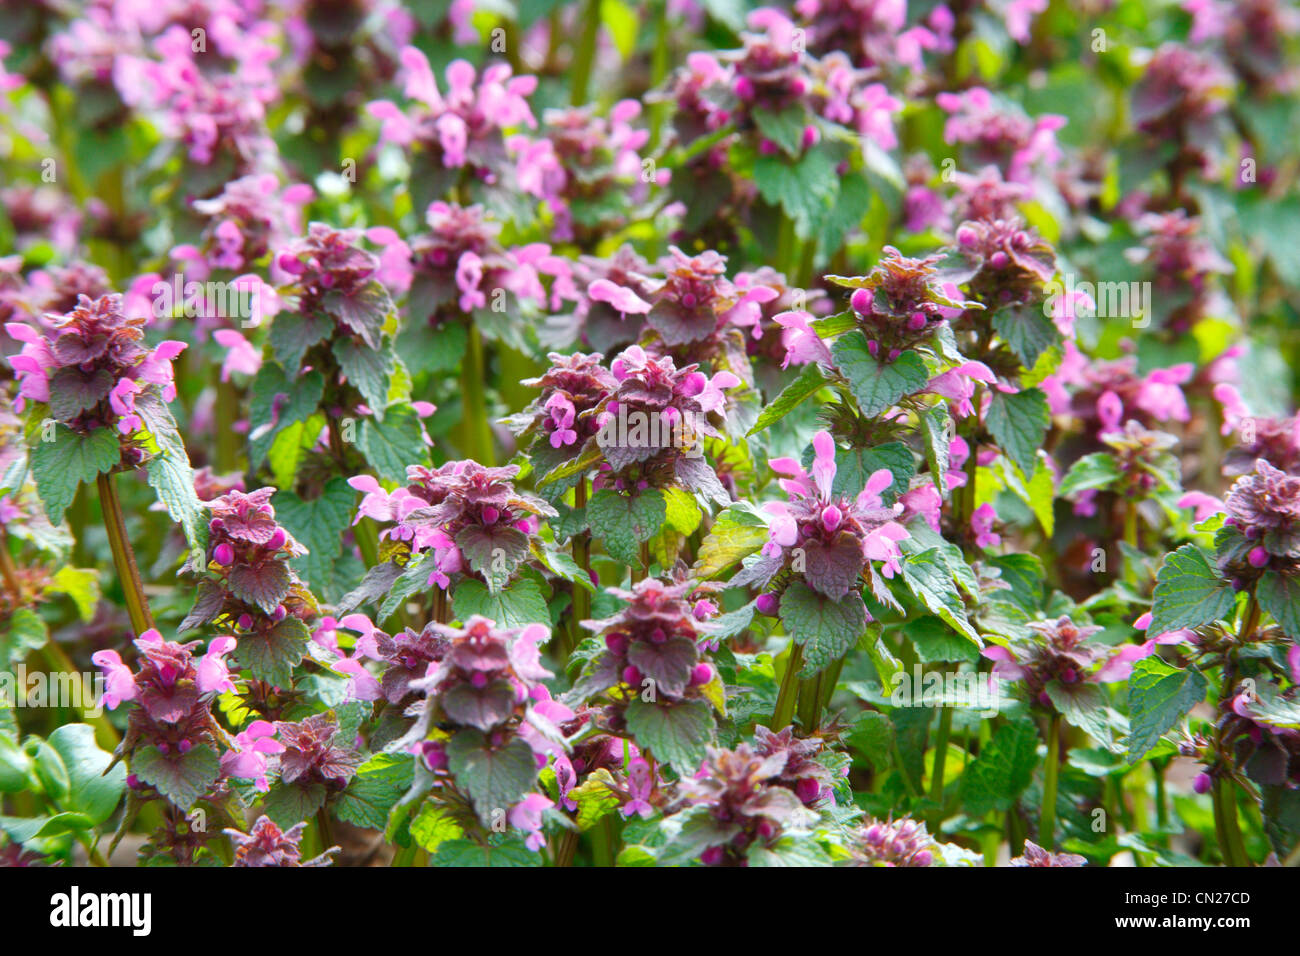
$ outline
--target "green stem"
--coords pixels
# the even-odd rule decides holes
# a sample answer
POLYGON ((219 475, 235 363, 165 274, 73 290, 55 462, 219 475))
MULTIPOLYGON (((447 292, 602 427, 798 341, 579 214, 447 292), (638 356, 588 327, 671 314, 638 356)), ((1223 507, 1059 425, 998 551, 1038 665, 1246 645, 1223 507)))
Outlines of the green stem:
POLYGON ((237 469, 240 438, 234 427, 239 407, 239 395, 233 383, 219 381, 219 368, 216 386, 216 401, 214 410, 216 435, 216 455, 215 462, 216 470, 220 475, 232 472, 237 469))
POLYGON ((798 686, 796 711, 804 734, 815 734, 820 725, 822 688, 825 675, 824 669, 810 678, 800 679, 798 686))
POLYGON ((578 106, 586 105, 588 98, 588 91, 597 45, 597 32, 601 21, 600 14, 600 0, 587 0, 582 12, 583 28, 571 70, 572 74, 571 105, 578 106))
POLYGON ((1060 715, 1054 713, 1051 718, 1049 729, 1047 758, 1040 821, 1038 834, 1040 846, 1050 851, 1055 847, 1055 815, 1060 757, 1060 715))
POLYGON ((953 720, 953 708, 944 706, 940 710, 940 717, 937 737, 935 743, 935 754, 933 763, 930 799, 937 805, 932 815, 931 828, 936 834, 943 817, 944 785, 948 746, 953 720))
MULTIPOLYGON (((656 7, 656 20, 655 41, 651 61, 651 89, 657 89, 661 87, 668 74, 670 65, 668 4, 666 0, 662 0, 656 7)), ((667 111, 668 103, 651 103, 649 107, 649 127, 650 133, 647 149, 652 152, 659 144, 663 125, 667 111)))
POLYGON ((1235 785, 1230 777, 1225 776, 1215 780, 1214 795, 1214 804, 1216 829, 1219 833, 1220 847, 1226 865, 1237 867, 1251 866, 1251 861, 1246 852, 1238 818, 1235 785))
POLYGON ((154 624, 136 562, 126 530, 120 501, 112 473, 100 473, 97 477, 97 485, 104 523, 107 531, 114 562, 124 593, 130 619, 136 635, 153 628, 154 624))
MULTIPOLYGON (((571 645, 566 649, 565 658, 577 647, 582 635, 582 621, 591 618, 591 593, 582 584, 574 584, 573 589, 573 623, 571 645)), ((590 537, 588 532, 583 531, 574 536, 572 543, 573 559, 590 581, 590 537)), ((587 501, 587 480, 585 476, 579 478, 575 491, 575 509, 585 509, 587 501)))
POLYGON ((477 328, 471 326, 469 330, 467 350, 462 362, 461 378, 463 411, 464 456, 488 467, 494 464, 493 439, 488 419, 485 383, 486 371, 484 350, 481 336, 477 328))
MULTIPOLYGON (((1151 764, 1154 776, 1155 788, 1154 796, 1157 827, 1162 831, 1166 830, 1168 826, 1168 806, 1163 762, 1152 759, 1151 764)), ((1167 843, 1167 835, 1161 838, 1167 843)))
POLYGON ((1126 544, 1135 549, 1139 548, 1138 527, 1138 516, 1137 505, 1135 501, 1128 501, 1125 505, 1123 537, 1126 544))
POLYGON ((592 830, 592 842, 593 864, 598 867, 614 867, 615 851, 617 836, 614 829, 615 821, 611 815, 606 814, 592 830))
POLYGON ((803 663, 803 653, 801 645, 794 643, 793 638, 785 671, 782 678, 775 709, 772 718, 772 729, 777 732, 791 724, 794 714, 799 683, 797 677, 803 663))

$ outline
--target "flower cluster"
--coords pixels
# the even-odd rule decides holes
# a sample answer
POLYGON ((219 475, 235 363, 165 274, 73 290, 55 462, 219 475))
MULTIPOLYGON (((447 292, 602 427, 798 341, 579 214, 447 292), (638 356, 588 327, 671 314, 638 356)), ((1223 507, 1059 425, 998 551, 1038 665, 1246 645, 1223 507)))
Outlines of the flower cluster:
POLYGON ((529 555, 529 538, 537 532, 540 517, 554 517, 557 511, 539 497, 516 490, 512 480, 519 472, 518 466, 488 468, 471 461, 453 461, 434 469, 416 465, 408 468, 408 485, 387 493, 370 475, 348 479, 352 487, 364 493, 354 524, 363 517, 396 524, 382 533, 391 539, 408 542, 412 552, 426 553, 430 563, 429 585, 446 589, 450 583, 449 575, 466 569, 481 574, 492 584, 504 583, 529 555))
MULTIPOLYGON (((992 644, 984 648, 982 656, 994 662, 993 678, 1010 682, 1022 682, 1029 700, 1047 709, 1059 708, 1055 695, 1069 695, 1082 684, 1126 680, 1131 673, 1133 662, 1153 654, 1157 644, 1172 641, 1154 639, 1139 645, 1124 645, 1117 651, 1090 639, 1103 630, 1100 626, 1075 624, 1067 615, 1053 621, 1033 621, 1025 625, 1025 631, 1005 644, 992 644)), ((1182 640, 1185 634, 1175 631, 1173 640, 1182 640)))
MULTIPOLYGON (((165 411, 161 406, 175 397, 171 362, 186 346, 184 342, 166 341, 151 349, 143 344, 145 317, 125 315, 121 295, 112 294, 92 300, 83 295, 68 314, 54 318, 48 333, 22 323, 7 323, 6 332, 24 344, 21 354, 9 358, 20 382, 18 409, 24 400, 47 403, 52 417, 80 434, 109 426, 128 439, 151 425, 156 427, 165 411)), ((145 454, 143 448, 136 448, 131 463, 138 464, 145 454)))
POLYGON ((382 122, 382 139, 406 147, 418 146, 428 174, 443 182, 451 182, 441 170, 465 170, 471 180, 495 183, 513 169, 505 160, 504 131, 522 124, 534 129, 537 123, 526 98, 536 89, 537 78, 528 76, 515 77, 507 64, 490 64, 479 76, 472 64, 458 59, 449 64, 445 74, 447 89, 444 95, 424 54, 410 45, 400 52, 405 81, 404 92, 411 104, 405 112, 389 100, 370 102, 368 111, 382 122))
POLYGON ((711 630, 697 611, 708 617, 710 607, 693 600, 695 583, 690 581, 666 584, 652 577, 636 583, 630 591, 611 587, 606 592, 626 603, 616 614, 604 619, 583 621, 582 626, 603 638, 605 649, 591 664, 579 684, 583 696, 599 693, 621 684, 629 685, 633 693, 654 702, 669 705, 686 698, 700 698, 703 688, 715 680, 716 672, 701 652, 700 642, 711 630))
POLYGON ((291 613, 302 617, 314 604, 287 562, 307 552, 277 521, 270 500, 276 489, 267 487, 248 493, 232 490, 208 503, 210 512, 208 550, 209 570, 213 576, 201 590, 195 609, 184 624, 194 626, 224 616, 235 623, 241 631, 261 633, 282 621, 291 613))
POLYGON ((525 386, 541 390, 538 398, 514 420, 521 439, 529 440, 529 453, 541 472, 545 474, 582 451, 599 430, 596 420, 596 409, 617 387, 618 381, 603 364, 600 354, 571 354, 549 353, 551 367, 541 376, 521 382, 525 386))
POLYGON ((1051 280, 1056 271, 1055 252, 1033 229, 1027 228, 1019 220, 967 221, 960 225, 956 232, 957 253, 966 260, 971 273, 967 285, 973 297, 990 309, 1032 304, 1042 301, 1044 285, 1051 280))
POLYGON ((888 821, 870 821, 856 830, 850 848, 850 865, 865 867, 927 867, 933 865, 937 844, 928 832, 924 823, 905 817, 888 821))
POLYGON ((305 861, 301 859, 300 843, 307 823, 299 823, 284 831, 263 814, 255 822, 248 832, 232 829, 222 831, 231 839, 234 846, 234 858, 231 865, 235 867, 304 867, 327 866, 331 864, 331 857, 339 852, 339 847, 334 847, 319 856, 305 861))
MULTIPOLYGON (((764 504, 764 509, 773 516, 761 557, 743 575, 743 581, 765 584, 785 571, 795 571, 810 588, 836 601, 855 589, 872 561, 881 561, 881 574, 891 578, 899 570, 901 555, 898 543, 910 536, 899 520, 904 505, 885 506, 881 494, 895 482, 889 469, 879 469, 868 477, 864 488, 854 496, 834 487, 837 470, 834 439, 825 431, 814 435, 811 474, 794 459, 774 459, 769 462, 789 500, 764 504)), ((777 605, 775 593, 760 597, 760 609, 772 613, 777 605)))
POLYGON ((1225 524, 1235 529, 1242 540, 1240 546, 1229 549, 1225 555, 1234 567, 1243 549, 1246 564, 1257 571, 1275 566, 1284 570, 1294 569, 1300 561, 1300 477, 1287 474, 1261 458, 1256 463, 1254 473, 1243 475, 1233 485, 1224 502, 1227 515, 1225 524))
POLYGON ((112 710, 125 701, 135 701, 118 754, 130 757, 132 770, 138 779, 185 809, 217 782, 218 729, 210 710, 214 695, 235 689, 224 659, 235 646, 234 638, 222 637, 212 640, 205 655, 197 659, 193 653, 199 641, 182 644, 165 640, 155 628, 142 633, 134 643, 141 657, 134 673, 114 650, 100 650, 91 659, 105 674, 104 704, 112 710), (210 764, 198 752, 210 754, 210 764))
POLYGON ((869 351, 882 362, 892 362, 905 350, 928 344, 937 330, 949 320, 957 317, 966 309, 981 309, 980 303, 963 300, 956 285, 944 279, 935 265, 946 257, 941 253, 918 259, 904 257, 897 249, 886 245, 880 262, 868 276, 859 278, 829 277, 836 284, 855 289, 849 300, 856 323, 866 337, 869 351))
POLYGON ((1154 369, 1140 376, 1136 357, 1130 356, 1112 360, 1099 360, 1086 357, 1073 343, 1067 341, 1059 368, 1041 383, 1053 414, 1068 417, 1078 424, 1090 450, 1100 446, 1106 433, 1120 430, 1125 422, 1133 420, 1145 426, 1189 421, 1190 412, 1182 387, 1191 380, 1193 369, 1190 363, 1154 369))
POLYGON ((696 837, 704 848, 699 854, 699 861, 708 866, 730 866, 747 865, 747 855, 752 849, 771 847, 787 832, 808 827, 816 818, 794 792, 776 781, 787 763, 787 753, 779 752, 766 756, 757 753, 746 743, 741 743, 733 751, 711 747, 698 775, 682 780, 680 789, 689 813, 702 819, 696 837))
MULTIPOLYGON (((276 258, 277 266, 292 278, 287 293, 296 296, 296 315, 292 330, 285 330, 286 340, 294 333, 292 344, 286 347, 284 355, 298 358, 297 362, 287 362, 290 371, 297 371, 310 347, 329 338, 336 329, 340 336, 357 340, 372 349, 379 349, 384 322, 393 308, 387 290, 376 279, 380 260, 359 245, 360 234, 354 230, 338 230, 319 222, 309 224, 307 235, 292 241, 276 258), (319 323, 323 315, 332 324, 322 327, 319 323)), ((287 323, 287 317, 282 314, 276 322, 287 323)))
POLYGON ((628 347, 610 364, 617 386, 597 407, 596 419, 598 430, 593 440, 604 458, 599 481, 620 490, 680 484, 690 489, 725 495, 701 454, 700 441, 721 435, 710 419, 710 413, 725 416, 725 390, 740 384, 737 376, 723 370, 708 377, 693 364, 678 369, 671 356, 653 357, 639 346, 628 347))

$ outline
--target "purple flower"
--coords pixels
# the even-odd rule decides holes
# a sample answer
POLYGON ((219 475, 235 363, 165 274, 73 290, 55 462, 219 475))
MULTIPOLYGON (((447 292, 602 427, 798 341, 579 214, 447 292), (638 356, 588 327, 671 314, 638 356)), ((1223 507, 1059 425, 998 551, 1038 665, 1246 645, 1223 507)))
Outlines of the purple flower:
POLYGON ((210 643, 208 651, 196 665, 196 683, 201 693, 237 693, 237 688, 233 682, 224 657, 235 649, 237 642, 235 638, 226 636, 213 639, 210 643))
POLYGON ((134 674, 121 660, 117 652, 112 650, 100 650, 91 655, 92 662, 104 672, 106 681, 103 702, 111 711, 122 702, 132 700, 136 697, 136 691, 134 674))
POLYGON ((805 564, 803 576, 809 586, 837 600, 858 585, 858 577, 869 561, 880 561, 884 577, 891 577, 901 568, 898 542, 910 536, 897 519, 902 515, 903 506, 884 507, 880 494, 894 483, 894 475, 886 468, 870 474, 863 489, 853 499, 833 490, 836 471, 834 439, 824 430, 813 437, 814 454, 810 474, 794 459, 772 459, 768 465, 782 477, 778 483, 790 498, 787 502, 770 502, 763 507, 772 517, 768 540, 762 551, 764 560, 754 565, 742 580, 764 583, 802 554, 805 564))
POLYGON ((507 815, 507 819, 510 825, 526 833, 525 845, 531 850, 538 850, 547 844, 542 829, 544 812, 555 806, 553 801, 539 793, 529 793, 518 803, 511 807, 507 815))
POLYGON ((269 790, 268 769, 268 757, 284 752, 285 746, 274 738, 277 733, 276 727, 266 720, 255 720, 233 738, 234 747, 221 756, 221 772, 227 776, 253 780, 258 791, 264 793, 269 790))

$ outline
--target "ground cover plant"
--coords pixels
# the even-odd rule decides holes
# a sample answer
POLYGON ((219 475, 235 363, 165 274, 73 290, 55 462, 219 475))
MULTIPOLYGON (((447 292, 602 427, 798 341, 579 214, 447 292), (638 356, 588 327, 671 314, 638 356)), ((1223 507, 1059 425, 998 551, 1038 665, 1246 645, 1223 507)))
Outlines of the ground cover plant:
POLYGON ((31 0, 0 12, 0 865, 191 866, 1258 866, 1300 863, 1300 426, 1295 409, 1300 293, 1299 9, 1284 0, 795 0, 520 0, 289 0, 31 0))

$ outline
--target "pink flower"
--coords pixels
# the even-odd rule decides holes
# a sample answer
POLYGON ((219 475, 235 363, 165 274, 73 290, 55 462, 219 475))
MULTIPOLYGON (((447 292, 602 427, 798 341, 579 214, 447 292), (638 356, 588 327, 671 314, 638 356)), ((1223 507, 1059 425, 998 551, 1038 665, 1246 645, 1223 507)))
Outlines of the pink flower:
POLYGON ((654 810, 648 801, 654 791, 654 776, 649 764, 643 759, 638 757, 629 763, 626 772, 628 789, 631 799, 620 808, 620 813, 625 817, 630 817, 634 812, 644 820, 653 815, 654 810))
POLYGON ((1199 523, 1213 515, 1224 511, 1225 507, 1222 501, 1217 498, 1199 491, 1192 491, 1184 494, 1177 502, 1177 506, 1181 508, 1194 508, 1194 519, 1199 523))
POLYGON ((649 312, 652 306, 629 289, 618 285, 606 278, 600 278, 591 282, 587 290, 588 296, 594 301, 607 303, 622 313, 644 314, 649 312))
POLYGON ((553 801, 538 793, 529 793, 522 801, 511 808, 507 817, 509 824, 527 834, 525 842, 528 848, 535 851, 547 845, 542 830, 544 812, 555 805, 553 801))
POLYGON ((208 652, 196 664, 196 684, 201 693, 236 693, 237 689, 231 677, 224 658, 235 649, 237 642, 234 637, 224 636, 213 639, 209 644, 208 652))
POLYGON ((261 368, 261 353, 242 334, 232 329, 218 329, 213 332, 214 341, 225 348, 227 352, 221 368, 221 382, 229 382, 232 374, 254 376, 261 368))
POLYGON ((998 519, 992 504, 986 503, 976 508, 971 517, 971 527, 976 536, 976 545, 981 548, 994 547, 1001 543, 1001 537, 992 531, 993 524, 998 519))
POLYGON ((121 702, 134 699, 137 695, 133 672, 123 664, 117 652, 112 650, 100 650, 91 655, 92 662, 105 673, 105 690, 102 703, 111 710, 115 709, 121 702))
POLYGON ((975 411, 971 401, 975 393, 977 383, 996 384, 996 376, 983 362, 971 361, 942 373, 931 380, 927 390, 940 395, 953 403, 953 413, 961 419, 973 415, 975 411))
POLYGON ((788 368, 790 364, 803 365, 812 362, 817 362, 827 365, 831 364, 831 352, 810 324, 814 317, 808 312, 780 312, 771 318, 776 324, 781 326, 781 345, 785 346, 785 359, 780 368, 788 368))
POLYGON ((268 769, 268 755, 284 753, 285 745, 274 739, 278 729, 271 723, 264 720, 256 720, 234 737, 232 749, 221 756, 221 770, 226 776, 253 780, 258 791, 264 793, 269 790, 268 769))

